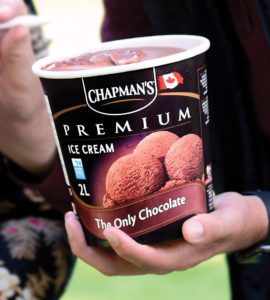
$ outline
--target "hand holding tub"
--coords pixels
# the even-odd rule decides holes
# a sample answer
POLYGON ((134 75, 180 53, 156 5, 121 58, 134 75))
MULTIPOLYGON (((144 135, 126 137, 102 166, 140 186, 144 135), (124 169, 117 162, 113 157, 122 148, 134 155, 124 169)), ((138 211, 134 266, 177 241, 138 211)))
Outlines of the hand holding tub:
POLYGON ((101 249, 94 247, 89 247, 86 243, 82 229, 79 222, 71 211, 67 213, 65 219, 69 240, 73 253, 91 266, 97 269, 104 274, 111 276, 114 275, 133 275, 153 273, 154 274, 163 274, 179 270, 185 270, 219 253, 232 252, 249 246, 255 243, 263 240, 267 233, 268 225, 268 220, 265 207, 261 200, 256 196, 243 196, 237 193, 232 192, 228 192, 215 197, 214 201, 215 211, 209 214, 202 214, 191 218, 184 223, 182 231, 184 239, 156 245, 145 245, 139 244, 119 229, 111 227, 104 230, 104 236, 108 241, 113 249, 101 249))

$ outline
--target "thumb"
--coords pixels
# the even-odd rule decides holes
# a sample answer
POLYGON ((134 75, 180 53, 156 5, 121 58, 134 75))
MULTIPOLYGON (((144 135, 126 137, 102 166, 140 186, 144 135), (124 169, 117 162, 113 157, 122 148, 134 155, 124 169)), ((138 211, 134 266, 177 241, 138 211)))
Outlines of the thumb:
POLYGON ((184 239, 189 243, 194 244, 202 244, 200 245, 208 244, 227 237, 230 233, 229 230, 234 226, 231 224, 227 224, 225 214, 221 211, 215 211, 208 214, 203 214, 197 215, 187 220, 183 225, 182 231, 184 239))
POLYGON ((20 65, 28 62, 33 59, 33 53, 31 49, 31 42, 29 30, 26 26, 17 26, 17 27, 10 29, 7 33, 2 39, 1 52, 3 63, 8 65, 12 64, 17 65, 19 64, 18 68, 24 67, 20 65))

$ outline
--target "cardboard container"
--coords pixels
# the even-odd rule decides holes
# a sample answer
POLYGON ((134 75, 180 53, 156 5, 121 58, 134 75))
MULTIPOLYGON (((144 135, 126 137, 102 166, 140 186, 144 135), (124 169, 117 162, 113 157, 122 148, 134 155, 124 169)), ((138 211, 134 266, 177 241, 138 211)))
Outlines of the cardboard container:
POLYGON ((41 59, 34 64, 33 71, 40 77, 46 97, 65 177, 70 193, 74 208, 84 229, 88 243, 100 246, 108 245, 103 237, 103 231, 108 225, 120 228, 139 242, 149 244, 175 239, 181 237, 181 225, 189 216, 212 211, 212 183, 208 128, 209 122, 207 87, 207 72, 205 60, 205 54, 210 44, 206 38, 198 36, 177 35, 136 38, 104 43, 99 47, 57 57, 51 56, 41 59), (69 70, 47 70, 46 66, 84 53, 134 47, 138 48, 153 47, 172 47, 179 48, 179 53, 130 64, 87 69, 69 70))

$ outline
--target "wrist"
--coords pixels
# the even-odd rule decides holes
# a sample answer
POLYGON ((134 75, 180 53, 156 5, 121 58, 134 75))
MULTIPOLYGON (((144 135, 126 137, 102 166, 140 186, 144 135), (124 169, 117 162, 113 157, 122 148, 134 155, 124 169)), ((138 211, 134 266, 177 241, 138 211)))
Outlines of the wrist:
POLYGON ((249 203, 249 208, 252 212, 253 224, 257 225, 256 226, 255 237, 252 241, 254 243, 265 241, 268 237, 269 233, 269 217, 268 212, 264 203, 261 197, 258 195, 254 193, 255 194, 244 194, 244 196, 249 203))
POLYGON ((270 229, 269 225, 270 215, 270 192, 258 190, 243 192, 244 197, 248 197, 250 200, 254 200, 257 204, 256 213, 255 215, 257 219, 257 236, 252 244, 247 248, 237 252, 236 255, 237 260, 241 263, 254 263, 260 262, 261 254, 265 253, 269 253, 270 239, 270 229))

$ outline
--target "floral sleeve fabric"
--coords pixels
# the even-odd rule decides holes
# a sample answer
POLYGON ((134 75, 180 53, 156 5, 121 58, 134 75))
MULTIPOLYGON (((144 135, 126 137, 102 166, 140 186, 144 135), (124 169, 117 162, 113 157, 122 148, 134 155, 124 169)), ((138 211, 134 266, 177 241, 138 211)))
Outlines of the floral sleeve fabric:
MULTIPOLYGON (((25 185, 23 186, 14 180, 9 176, 7 168, 0 157, 0 183, 1 187, 0 192, 0 300, 50 300, 59 299, 64 290, 69 278, 74 263, 74 259, 69 248, 63 222, 63 214, 52 207, 50 203, 39 190, 25 185)), ((52 176, 52 185, 56 188, 55 178, 52 176)), ((49 179, 47 178, 47 188, 49 179)), ((59 181, 64 180, 59 177, 59 181)))

